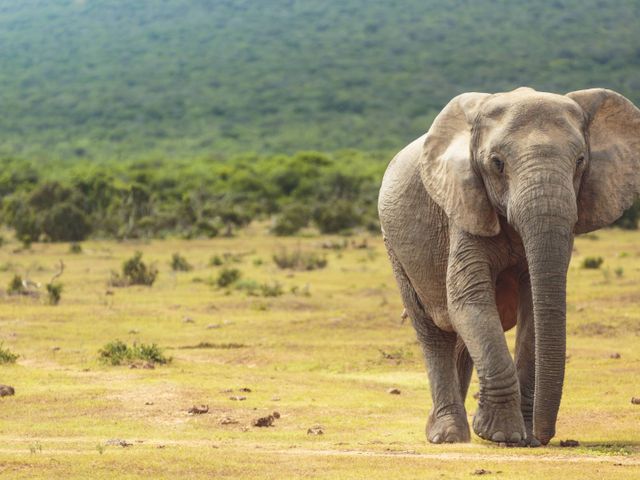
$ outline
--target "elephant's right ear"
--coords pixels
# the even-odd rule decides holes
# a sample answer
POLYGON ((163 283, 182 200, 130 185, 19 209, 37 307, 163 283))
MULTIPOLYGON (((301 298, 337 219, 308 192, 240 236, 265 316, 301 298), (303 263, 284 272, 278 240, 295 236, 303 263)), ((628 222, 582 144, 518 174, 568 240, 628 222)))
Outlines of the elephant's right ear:
POLYGON ((444 210, 451 221, 469 233, 482 236, 493 236, 499 233, 500 226, 496 212, 488 199, 483 181, 472 165, 471 158, 471 128, 480 106, 490 95, 482 93, 466 93, 453 98, 436 118, 426 136, 420 161, 420 174, 426 189, 434 201, 444 210))

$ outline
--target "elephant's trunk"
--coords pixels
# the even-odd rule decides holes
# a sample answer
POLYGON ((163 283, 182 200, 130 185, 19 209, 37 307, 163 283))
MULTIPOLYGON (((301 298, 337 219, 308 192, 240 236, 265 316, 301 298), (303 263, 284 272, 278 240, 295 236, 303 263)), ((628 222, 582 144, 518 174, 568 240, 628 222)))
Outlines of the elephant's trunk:
POLYGON ((544 188, 532 188, 529 195, 519 198, 517 211, 515 224, 522 238, 529 268, 532 292, 535 334, 535 384, 533 422, 534 435, 545 446, 555 434, 555 425, 562 394, 566 354, 566 278, 573 240, 573 228, 577 218, 575 195, 571 186, 557 184, 550 187, 548 183, 544 188))

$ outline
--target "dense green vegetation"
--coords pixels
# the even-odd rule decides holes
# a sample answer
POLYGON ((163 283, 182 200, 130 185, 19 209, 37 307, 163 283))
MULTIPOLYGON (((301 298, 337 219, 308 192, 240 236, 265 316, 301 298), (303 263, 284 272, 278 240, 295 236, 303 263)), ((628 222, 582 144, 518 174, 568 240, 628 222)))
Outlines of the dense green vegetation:
POLYGON ((170 233, 189 238, 229 235, 252 220, 272 218, 274 234, 292 234, 307 226, 315 225, 321 232, 336 233, 357 226, 377 229, 376 212, 376 197, 384 164, 360 153, 348 152, 332 155, 308 152, 291 156, 239 157, 227 162, 196 161, 188 162, 130 162, 89 168, 80 166, 60 174, 42 175, 36 164, 4 160, 0 165, 0 193, 3 197, 1 214, 3 222, 14 229, 19 239, 27 243, 40 240, 63 241, 78 241, 90 236, 116 238, 158 237, 170 233))
POLYGON ((298 150, 332 151, 343 148, 394 151, 423 132, 447 99, 463 91, 499 91, 523 85, 559 92, 594 86, 610 87, 640 102, 640 3, 634 0, 412 0, 373 2, 366 0, 165 0, 161 2, 112 0, 23 0, 0 3, 0 154, 25 158, 114 160, 156 153, 169 157, 255 152, 291 154, 298 150))
MULTIPOLYGON (((127 238, 175 233, 187 237, 228 234, 255 218, 271 218, 273 234, 290 235, 310 225, 328 233, 375 225, 375 198, 381 175, 391 154, 427 129, 434 116, 451 97, 463 91, 501 91, 524 85, 560 92, 595 86, 614 88, 640 104, 640 3, 629 0, 537 0, 465 1, 412 0, 377 2, 362 0, 165 0, 161 2, 126 2, 122 0, 26 0, 0 3, 0 191, 2 223, 11 226, 25 243, 40 239, 78 241, 89 236, 127 238)), ((621 224, 634 228, 638 209, 628 213, 621 224)))

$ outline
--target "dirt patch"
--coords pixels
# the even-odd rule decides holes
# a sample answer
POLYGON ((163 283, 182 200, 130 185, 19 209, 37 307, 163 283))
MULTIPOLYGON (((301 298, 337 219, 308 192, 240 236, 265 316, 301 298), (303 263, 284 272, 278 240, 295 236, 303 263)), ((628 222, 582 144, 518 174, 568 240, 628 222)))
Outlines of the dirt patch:
POLYGON ((180 349, 232 349, 247 348, 247 344, 231 342, 225 343, 200 342, 200 343, 193 345, 189 345, 178 347, 180 349))
POLYGON ((592 336, 613 337, 617 335, 618 328, 613 326, 597 322, 592 322, 590 323, 582 324, 576 327, 575 332, 576 334, 586 336, 592 336))

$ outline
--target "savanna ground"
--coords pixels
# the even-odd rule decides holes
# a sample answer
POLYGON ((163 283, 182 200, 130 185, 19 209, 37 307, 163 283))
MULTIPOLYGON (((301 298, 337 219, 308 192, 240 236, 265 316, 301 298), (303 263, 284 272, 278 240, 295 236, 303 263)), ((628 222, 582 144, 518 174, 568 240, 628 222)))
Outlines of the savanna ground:
MULTIPOLYGON (((613 230, 577 239, 569 276, 568 305, 568 358, 564 394, 555 438, 549 447, 536 449, 505 448, 473 438, 472 444, 439 446, 427 444, 423 430, 431 402, 421 353, 409 321, 400 323, 401 304, 380 237, 353 236, 342 250, 321 249, 322 242, 343 243, 338 237, 275 238, 254 227, 235 238, 138 242, 85 242, 81 254, 70 254, 68 244, 36 244, 24 251, 15 241, 0 248, 0 284, 5 287, 16 272, 45 284, 56 271, 59 258, 65 262, 61 304, 48 306, 43 298, 3 295, 0 299, 0 342, 20 356, 14 365, 0 365, 0 383, 15 387, 15 396, 0 398, 0 474, 5 478, 469 478, 485 471, 484 478, 532 478, 631 479, 640 477, 640 405, 633 405, 630 398, 640 395, 640 234, 613 230), (98 350, 116 338, 128 342, 157 343, 173 361, 150 370, 100 363, 98 350), (208 285, 225 266, 209 266, 211 256, 236 254, 236 262, 226 266, 241 269, 243 279, 281 283, 284 293, 276 297, 248 296, 245 292, 208 285), (138 249, 144 253, 143 261, 155 261, 161 273, 153 286, 107 287, 108 276, 138 249), (311 271, 279 270, 271 256, 282 247, 315 251, 327 257, 327 267, 311 271), (188 272, 173 272, 168 264, 173 253, 180 252, 195 268, 188 272), (252 421, 276 411, 281 415, 270 428, 252 427, 252 421), (588 255, 605 259, 599 269, 584 269, 579 266, 588 255), (210 408, 207 414, 189 415, 188 408, 203 404, 210 408), (559 441, 577 439, 580 447, 560 447, 559 441), (307 431, 318 425, 324 434, 314 436, 307 431), (390 388, 400 389, 400 395, 388 394, 390 388), (183 348, 206 342, 205 348, 183 348), (225 417, 238 423, 220 423, 225 417)), ((476 407, 471 394, 466 402, 470 414, 476 407)), ((469 392, 478 390, 475 378, 469 392)))

